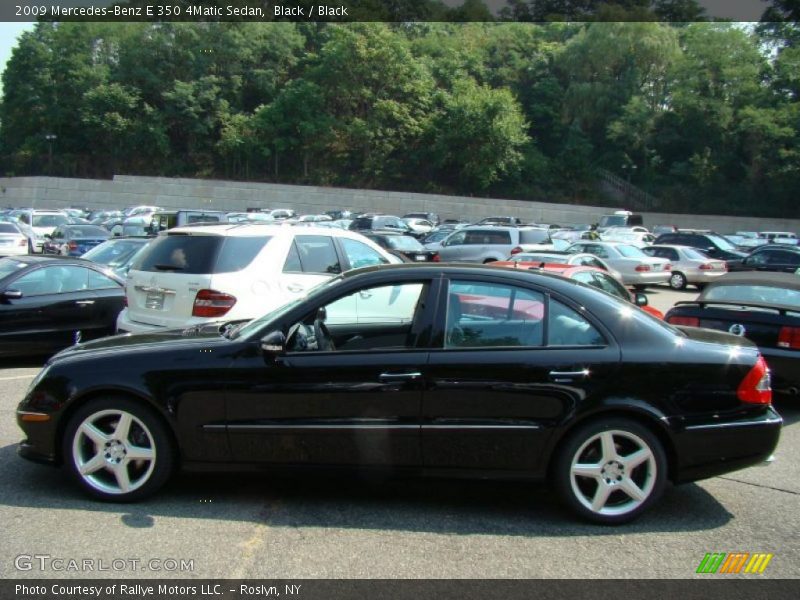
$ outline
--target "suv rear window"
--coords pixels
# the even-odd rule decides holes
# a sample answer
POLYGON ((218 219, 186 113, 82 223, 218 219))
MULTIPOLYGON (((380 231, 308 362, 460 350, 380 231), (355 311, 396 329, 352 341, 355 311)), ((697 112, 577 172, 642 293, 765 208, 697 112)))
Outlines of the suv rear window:
POLYGON ((267 236, 249 237, 228 237, 212 235, 169 235, 155 239, 132 266, 133 270, 152 272, 171 271, 188 274, 210 274, 240 271, 249 265, 255 257, 271 238, 267 236))
POLYGON ((372 217, 362 217, 354 220, 349 227, 350 230, 368 229, 372 229, 372 217))
POLYGON ((538 244, 551 242, 550 236, 548 231, 543 229, 541 230, 533 229, 535 230, 520 230, 520 244, 538 244))

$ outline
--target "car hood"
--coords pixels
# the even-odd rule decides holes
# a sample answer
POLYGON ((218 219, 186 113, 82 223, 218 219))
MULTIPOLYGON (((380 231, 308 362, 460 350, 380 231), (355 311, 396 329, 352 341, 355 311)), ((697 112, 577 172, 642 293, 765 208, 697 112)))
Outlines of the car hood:
POLYGON ((114 335, 74 345, 67 348, 58 353, 50 361, 54 362, 64 359, 96 356, 111 353, 118 353, 141 350, 150 352, 160 347, 167 348, 171 350, 203 344, 207 345, 214 340, 224 344, 229 341, 220 335, 219 329, 220 323, 213 323, 198 327, 194 327, 186 329, 172 329, 154 333, 114 335))
POLYGON ((694 341, 757 349, 757 345, 746 338, 728 333, 710 329, 685 326, 675 326, 694 341))

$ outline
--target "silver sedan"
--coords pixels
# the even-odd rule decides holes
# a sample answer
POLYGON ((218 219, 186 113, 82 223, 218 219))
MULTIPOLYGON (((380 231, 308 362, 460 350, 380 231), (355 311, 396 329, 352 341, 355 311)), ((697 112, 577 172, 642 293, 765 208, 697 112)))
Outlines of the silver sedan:
POLYGON ((671 275, 671 266, 668 260, 649 256, 643 253, 641 249, 631 245, 622 243, 598 241, 580 241, 571 245, 566 251, 573 253, 588 253, 599 257, 621 274, 623 283, 640 290, 650 286, 668 282, 671 275))
POLYGON ((708 283, 712 282, 728 271, 725 261, 712 259, 695 248, 678 245, 655 245, 643 249, 643 252, 650 256, 661 258, 669 260, 672 266, 672 272, 668 282, 671 288, 681 290, 691 283, 701 289, 708 283))

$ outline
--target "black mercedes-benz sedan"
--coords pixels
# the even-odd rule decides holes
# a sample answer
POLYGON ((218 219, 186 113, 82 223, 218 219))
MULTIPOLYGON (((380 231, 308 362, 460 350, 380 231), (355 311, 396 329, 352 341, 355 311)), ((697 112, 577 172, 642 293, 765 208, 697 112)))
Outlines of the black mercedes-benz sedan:
POLYGON ((579 515, 601 523, 622 523, 639 515, 657 500, 668 481, 687 482, 761 463, 769 459, 778 441, 782 419, 772 408, 768 371, 754 344, 723 332, 669 326, 628 303, 580 283, 544 273, 498 269, 479 265, 429 265, 395 265, 354 270, 321 284, 307 296, 248 323, 108 338, 75 346, 52 357, 32 383, 16 414, 25 436, 18 449, 24 458, 64 465, 89 494, 107 501, 131 501, 154 493, 178 466, 190 470, 340 467, 389 470, 435 476, 466 476, 548 480, 579 515))
POLYGON ((115 331, 117 316, 124 306, 125 298, 122 279, 107 268, 78 258, 31 256, 8 257, 0 259, 0 357, 51 354, 81 340, 89 340, 110 335, 115 331))

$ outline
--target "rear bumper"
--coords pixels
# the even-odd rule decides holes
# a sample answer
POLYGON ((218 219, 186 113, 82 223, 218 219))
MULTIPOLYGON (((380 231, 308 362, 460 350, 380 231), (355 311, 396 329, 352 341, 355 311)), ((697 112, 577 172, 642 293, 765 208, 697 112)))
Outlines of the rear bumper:
MULTIPOLYGON (((695 270, 686 273, 687 281, 690 283, 709 283, 715 281, 720 277, 726 274, 728 271, 705 271, 695 270)), ((679 270, 678 268, 673 270, 679 270)))
POLYGON ((622 273, 623 283, 625 285, 654 285, 668 282, 671 275, 671 271, 658 271, 654 272, 631 273, 622 273))
POLYGON ((716 476, 740 469, 765 463, 770 460, 778 443, 783 422, 781 416, 770 406, 763 415, 734 421, 695 424, 681 427, 674 435, 678 461, 673 477, 676 483, 688 482, 716 476))

